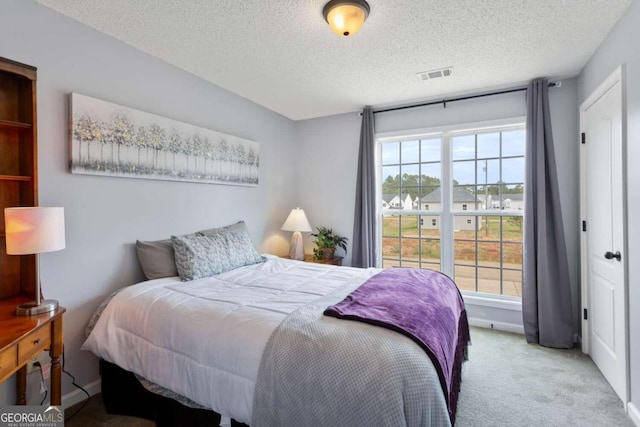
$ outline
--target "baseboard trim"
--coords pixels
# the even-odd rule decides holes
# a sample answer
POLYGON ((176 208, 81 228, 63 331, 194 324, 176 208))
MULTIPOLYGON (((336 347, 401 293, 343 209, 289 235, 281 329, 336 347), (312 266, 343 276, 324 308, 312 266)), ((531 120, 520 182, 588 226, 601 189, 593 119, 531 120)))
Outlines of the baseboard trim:
POLYGON ((636 426, 640 427, 640 411, 633 403, 629 402, 627 405, 627 412, 630 418, 635 424, 636 426))
MULTIPOLYGON (((62 406, 66 409, 78 403, 82 402, 86 398, 86 394, 79 389, 75 389, 75 390, 62 396, 62 406)), ((101 390, 101 380, 99 379, 95 381, 88 384, 82 387, 92 396, 98 394, 101 390)))
POLYGON ((469 318, 469 324, 472 326, 480 327, 489 329, 493 329, 508 332, 515 333, 524 335, 524 329, 522 325, 520 325, 502 322, 498 322, 484 319, 474 318, 469 318))

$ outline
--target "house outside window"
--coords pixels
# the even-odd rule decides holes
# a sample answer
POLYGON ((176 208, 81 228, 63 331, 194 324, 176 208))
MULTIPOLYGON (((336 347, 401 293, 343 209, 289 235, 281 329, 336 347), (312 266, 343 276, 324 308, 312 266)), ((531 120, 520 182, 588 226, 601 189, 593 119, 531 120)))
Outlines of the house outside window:
POLYGON ((462 291, 519 298, 522 294, 522 267, 525 128, 522 120, 499 126, 476 129, 463 127, 432 132, 410 137, 377 135, 380 151, 381 193, 410 194, 416 201, 410 210, 398 210, 382 209, 379 229, 382 267, 404 266, 439 270, 453 277, 462 291))

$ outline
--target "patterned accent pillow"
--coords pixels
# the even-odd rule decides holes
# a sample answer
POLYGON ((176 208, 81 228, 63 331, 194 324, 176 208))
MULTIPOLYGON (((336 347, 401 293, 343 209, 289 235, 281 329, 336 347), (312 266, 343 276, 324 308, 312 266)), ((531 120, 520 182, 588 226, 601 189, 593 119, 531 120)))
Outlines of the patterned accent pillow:
POLYGON ((171 238, 173 245, 177 271, 180 277, 184 281, 193 280, 218 274, 229 269, 229 259, 225 249, 226 243, 223 235, 205 236, 197 233, 183 236, 172 236, 171 238))
POLYGON ((197 232, 195 233, 209 236, 215 234, 232 232, 233 231, 240 231, 244 232, 248 234, 248 229, 244 221, 239 221, 237 223, 221 227, 203 230, 197 232))
POLYGON ((247 231, 240 229, 230 229, 222 233, 226 239, 227 247, 230 266, 229 270, 245 266, 264 262, 266 259, 258 254, 247 231))
MULTIPOLYGON (((173 244, 171 238, 154 241, 136 241, 136 246, 139 262, 145 276, 148 280, 159 278, 170 277, 178 275, 175 263, 173 244)), ((193 234, 210 235, 238 230, 243 231, 248 234, 248 230, 244 221, 241 221, 227 226, 199 231, 193 234)))
POLYGON ((198 233, 182 236, 171 236, 175 255, 176 267, 180 278, 184 281, 193 280, 218 274, 243 266, 264 262, 264 258, 259 255, 255 249, 248 234, 245 230, 231 229, 208 235, 198 233))

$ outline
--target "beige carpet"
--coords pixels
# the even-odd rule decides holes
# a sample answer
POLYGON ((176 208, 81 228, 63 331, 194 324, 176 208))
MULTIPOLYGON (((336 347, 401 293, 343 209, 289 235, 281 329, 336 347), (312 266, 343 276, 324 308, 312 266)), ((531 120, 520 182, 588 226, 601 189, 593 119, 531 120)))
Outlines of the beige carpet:
MULTIPOLYGON (((634 427, 624 412, 623 405, 591 360, 577 349, 567 350, 554 350, 527 344, 523 336, 472 327, 472 345, 469 352, 470 359, 463 367, 463 380, 458 409, 457 427, 504 426, 572 426, 591 427, 608 426, 634 427)), ((94 396, 80 412, 66 423, 67 427, 105 426, 112 427, 128 426, 135 427, 154 426, 152 422, 134 418, 106 414, 99 395, 94 396)), ((71 415, 76 408, 66 409, 66 416, 71 415)))
POLYGON ((577 348, 569 350, 557 350, 526 344, 525 336, 472 327, 472 345, 469 350, 469 360, 463 367, 463 380, 459 402, 456 427, 485 426, 574 426, 588 427, 634 426, 624 411, 623 404, 592 361, 577 348))

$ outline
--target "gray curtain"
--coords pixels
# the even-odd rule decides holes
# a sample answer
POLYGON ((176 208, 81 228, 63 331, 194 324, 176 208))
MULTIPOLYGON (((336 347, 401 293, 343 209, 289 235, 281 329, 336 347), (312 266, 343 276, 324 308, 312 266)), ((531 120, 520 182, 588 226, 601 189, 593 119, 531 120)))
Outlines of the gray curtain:
POLYGON ((525 202, 524 275, 522 305, 525 334, 528 342, 556 348, 569 348, 573 346, 573 321, 567 252, 562 221, 557 170, 554 151, 548 93, 548 80, 538 78, 530 83, 527 90, 527 108, 525 202))
POLYGON ((366 268, 375 266, 377 257, 377 248, 375 239, 376 225, 375 165, 374 154, 375 150, 374 131, 374 117, 373 110, 367 106, 362 113, 362 118, 359 153, 355 202, 355 214, 352 247, 352 266, 366 268))

